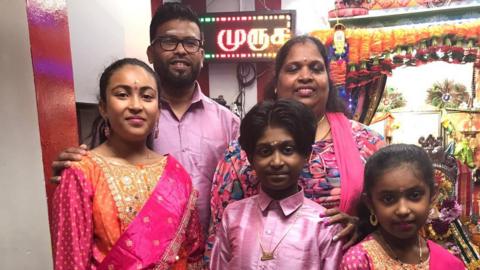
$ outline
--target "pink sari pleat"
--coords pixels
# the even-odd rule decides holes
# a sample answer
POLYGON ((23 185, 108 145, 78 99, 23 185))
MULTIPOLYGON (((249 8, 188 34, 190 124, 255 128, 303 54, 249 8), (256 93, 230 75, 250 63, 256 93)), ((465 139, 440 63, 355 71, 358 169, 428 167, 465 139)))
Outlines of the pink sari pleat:
POLYGON ((356 207, 362 191, 363 185, 363 181, 364 165, 361 159, 360 153, 354 140, 351 125, 349 121, 343 113, 327 113, 326 115, 331 128, 333 141, 335 150, 335 155, 340 173, 341 184, 340 210, 351 215, 356 213, 356 207))
POLYGON ((181 230, 185 227, 190 217, 196 199, 187 172, 181 167, 179 163, 169 156, 162 177, 158 182, 150 197, 138 214, 136 218, 132 221, 127 229, 121 236, 98 268, 100 270, 123 269, 149 269, 163 265, 167 266, 175 262, 175 258, 180 247, 181 230))

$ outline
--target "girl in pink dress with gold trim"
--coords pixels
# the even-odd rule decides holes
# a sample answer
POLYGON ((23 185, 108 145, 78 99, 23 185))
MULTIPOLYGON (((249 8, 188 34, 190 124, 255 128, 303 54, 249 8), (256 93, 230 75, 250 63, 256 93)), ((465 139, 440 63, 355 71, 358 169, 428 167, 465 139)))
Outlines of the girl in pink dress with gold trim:
POLYGON ((198 215, 195 206, 197 194, 187 173, 180 164, 171 157, 157 154, 149 148, 149 142, 158 132, 155 127, 159 117, 158 88, 158 79, 154 71, 141 60, 126 58, 115 62, 105 69, 100 79, 100 97, 99 108, 102 118, 94 128, 94 136, 99 130, 100 145, 91 150, 86 157, 63 171, 61 183, 56 189, 53 200, 53 238, 54 266, 56 270, 85 269, 109 270, 118 269, 202 269, 203 242, 198 215))
POLYGON ((381 149, 369 158, 365 167, 365 171, 363 201, 367 207, 366 215, 360 216, 365 229, 371 232, 364 240, 349 249, 342 259, 340 268, 345 270, 390 269, 428 269, 437 270, 446 269, 450 270, 465 269, 464 264, 457 258, 439 245, 420 236, 418 231, 424 226, 435 199, 435 191, 433 169, 430 159, 423 149, 414 145, 394 144, 381 149))

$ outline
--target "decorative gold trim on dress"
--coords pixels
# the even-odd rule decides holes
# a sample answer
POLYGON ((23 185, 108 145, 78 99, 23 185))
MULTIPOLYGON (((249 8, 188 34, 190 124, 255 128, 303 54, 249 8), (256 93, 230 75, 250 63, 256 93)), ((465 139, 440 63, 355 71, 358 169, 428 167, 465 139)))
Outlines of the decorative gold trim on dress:
MULTIPOLYGON (((197 190, 192 190, 189 199, 188 203, 177 231, 173 239, 170 244, 166 249, 162 257, 157 265, 154 269, 168 269, 175 260, 177 256, 185 237, 186 232, 192 213, 195 208, 196 201, 198 196, 197 190)), ((201 267, 197 269, 202 269, 201 267)))
POLYGON ((121 164, 102 156, 92 152, 91 157, 100 167, 104 174, 118 211, 118 216, 121 223, 122 232, 124 231, 135 218, 145 203, 147 201, 162 175, 166 164, 167 158, 165 157, 159 162, 149 165, 140 166, 124 164, 121 164))
POLYGON ((362 244, 363 249, 367 252, 372 261, 373 265, 373 269, 384 270, 429 270, 429 258, 423 262, 419 264, 407 264, 405 263, 401 264, 397 261, 390 257, 386 252, 375 239, 371 239, 366 241, 362 244))

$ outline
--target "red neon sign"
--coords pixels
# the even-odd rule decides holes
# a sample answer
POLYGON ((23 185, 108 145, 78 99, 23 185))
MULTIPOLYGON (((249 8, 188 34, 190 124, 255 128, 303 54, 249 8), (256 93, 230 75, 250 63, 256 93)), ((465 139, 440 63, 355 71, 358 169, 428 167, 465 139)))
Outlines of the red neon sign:
POLYGON ((275 56, 278 49, 293 35, 295 11, 264 11, 262 12, 213 13, 201 16, 200 19, 205 38, 205 59, 208 61, 219 61, 223 62, 242 61, 271 61, 275 56))

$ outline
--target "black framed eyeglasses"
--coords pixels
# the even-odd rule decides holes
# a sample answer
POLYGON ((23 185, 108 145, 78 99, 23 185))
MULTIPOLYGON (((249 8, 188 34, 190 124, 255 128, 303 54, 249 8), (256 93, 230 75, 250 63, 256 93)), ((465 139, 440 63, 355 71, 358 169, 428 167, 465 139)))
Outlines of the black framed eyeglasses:
POLYGON ((176 50, 179 44, 180 42, 187 53, 194 53, 198 52, 201 47, 203 46, 202 41, 198 39, 192 38, 179 39, 175 37, 164 36, 160 36, 156 38, 151 42, 151 45, 159 45, 163 50, 168 51, 172 51, 176 50))

